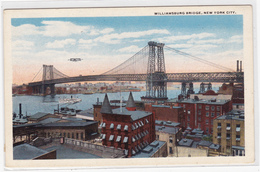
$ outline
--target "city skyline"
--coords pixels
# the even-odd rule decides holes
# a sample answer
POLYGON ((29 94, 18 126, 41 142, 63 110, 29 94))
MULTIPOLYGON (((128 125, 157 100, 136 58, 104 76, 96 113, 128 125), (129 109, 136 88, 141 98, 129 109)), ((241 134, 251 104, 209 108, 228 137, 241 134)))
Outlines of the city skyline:
MULTIPOLYGON (((13 69, 13 83, 19 84, 31 82, 43 64, 53 65, 63 73, 70 76, 87 75, 95 75, 103 73, 125 61, 146 46, 148 41, 155 41, 165 43, 167 46, 172 47, 190 54, 235 70, 236 68, 236 60, 243 60, 243 15, 228 15, 206 16, 160 16, 116 17, 48 18, 12 18, 12 47, 13 69), (81 62, 72 62, 67 59, 72 58, 82 58, 81 62)), ((189 67, 194 65, 194 60, 186 59, 182 56, 169 51, 165 51, 166 72, 170 73, 207 71, 210 72, 220 72, 219 68, 213 68, 202 63, 196 62, 196 68, 189 67)))

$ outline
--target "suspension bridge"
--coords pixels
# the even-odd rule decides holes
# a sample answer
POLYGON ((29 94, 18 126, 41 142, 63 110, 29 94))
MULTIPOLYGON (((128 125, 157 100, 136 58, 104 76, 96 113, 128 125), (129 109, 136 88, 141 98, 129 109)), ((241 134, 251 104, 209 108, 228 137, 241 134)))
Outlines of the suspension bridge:
POLYGON ((207 89, 211 89, 212 87, 211 83, 215 82, 220 83, 232 82, 233 83, 243 83, 244 77, 244 73, 242 70, 242 60, 239 68, 239 61, 237 61, 237 71, 234 70, 189 54, 171 47, 165 46, 165 44, 151 41, 147 45, 127 60, 108 71, 99 75, 91 75, 70 77, 57 70, 53 65, 43 65, 42 81, 32 82, 28 83, 28 86, 32 88, 34 94, 46 94, 46 89, 49 87, 53 96, 55 93, 55 84, 88 81, 146 81, 146 96, 143 98, 162 99, 167 99, 167 82, 178 82, 182 83, 181 92, 183 96, 194 93, 193 88, 193 82, 200 82, 200 92, 205 92, 205 85, 207 89), (192 73, 166 73, 164 54, 164 48, 170 51, 200 62, 225 71, 226 72, 214 72, 192 73))

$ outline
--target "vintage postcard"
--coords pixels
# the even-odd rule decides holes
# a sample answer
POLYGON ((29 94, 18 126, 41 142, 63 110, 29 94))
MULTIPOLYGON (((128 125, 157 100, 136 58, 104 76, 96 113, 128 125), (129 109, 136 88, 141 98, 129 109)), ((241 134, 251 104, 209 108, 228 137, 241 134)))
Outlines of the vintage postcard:
POLYGON ((5 108, 5 139, 6 167, 12 168, 43 167, 105 167, 197 165, 241 165, 254 163, 255 153, 254 144, 253 75, 253 51, 252 6, 190 6, 188 7, 141 7, 101 8, 4 10, 5 108))

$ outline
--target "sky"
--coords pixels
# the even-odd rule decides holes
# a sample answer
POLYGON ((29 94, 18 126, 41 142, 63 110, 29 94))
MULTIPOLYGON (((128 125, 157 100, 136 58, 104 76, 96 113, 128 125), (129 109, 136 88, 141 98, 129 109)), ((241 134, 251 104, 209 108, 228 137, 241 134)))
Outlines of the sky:
MULTIPOLYGON (((243 15, 204 15, 202 16, 165 16, 121 17, 89 17, 67 18, 14 18, 11 20, 12 26, 11 32, 12 40, 13 84, 19 84, 31 82, 35 76, 34 81, 39 80, 42 74, 41 69, 43 64, 49 65, 53 65, 56 69, 69 76, 88 75, 94 75, 103 73, 125 61, 146 46, 149 41, 154 41, 159 42, 189 54, 220 65, 236 70, 236 60, 243 60, 243 15), (69 61, 70 58, 81 58, 83 61, 75 62, 69 61)), ((164 53, 167 73, 196 72, 226 72, 219 69, 193 60, 165 49, 164 53)))

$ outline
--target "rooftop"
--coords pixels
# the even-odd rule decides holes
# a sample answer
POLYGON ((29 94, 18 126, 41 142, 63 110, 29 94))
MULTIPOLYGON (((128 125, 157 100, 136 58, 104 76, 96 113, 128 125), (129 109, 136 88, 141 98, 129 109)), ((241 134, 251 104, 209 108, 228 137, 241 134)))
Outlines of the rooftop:
POLYGON ((174 109, 178 109, 183 107, 179 106, 174 106, 160 105, 152 105, 152 107, 157 107, 170 108, 172 107, 174 109))
POLYGON ((233 110, 227 113, 225 114, 227 115, 223 115, 216 118, 217 119, 219 119, 223 120, 228 119, 237 120, 244 121, 244 111, 237 110, 233 110))
POLYGON ((159 126, 155 126, 155 130, 158 132, 169 133, 170 134, 174 134, 178 133, 179 129, 180 128, 171 127, 159 126))
POLYGON ((28 159, 26 160, 31 159, 33 159, 40 156, 45 154, 49 152, 50 151, 48 151, 41 149, 38 148, 34 146, 28 145, 30 144, 24 143, 26 144, 22 144, 14 147, 13 150, 13 159, 17 160, 28 159))
POLYGON ((178 144, 180 146, 191 147, 193 143, 193 140, 189 139, 183 139, 179 141, 178 144))
POLYGON ((98 158, 102 158, 96 155, 91 154, 76 150, 74 150, 70 148, 68 148, 62 145, 57 145, 59 146, 55 146, 44 149, 47 151, 51 151, 56 149, 56 153, 57 159, 83 159, 98 158))
POLYGON ((201 140, 198 145, 201 146, 209 147, 212 143, 213 142, 202 140, 201 140))
POLYGON ((38 122, 42 124, 52 123, 62 120, 59 118, 47 118, 38 122))
POLYGON ((167 121, 155 120, 155 124, 158 125, 163 125, 168 126, 175 127, 180 125, 180 123, 169 121, 167 121))
POLYGON ((159 149, 165 144, 167 143, 163 141, 155 141, 151 143, 151 144, 147 146, 139 152, 134 156, 131 158, 146 158, 150 157, 156 153, 157 150, 158 152, 158 148, 159 149))
POLYGON ((29 119, 36 119, 36 120, 45 116, 49 114, 48 113, 40 112, 37 113, 29 117, 29 119))
POLYGON ((45 126, 39 126, 42 127, 82 127, 90 125, 97 123, 96 121, 88 121, 86 122, 64 122, 50 123, 43 125, 45 126))
POLYGON ((113 109, 112 112, 113 110, 113 114, 126 115, 130 115, 132 120, 134 121, 150 115, 152 114, 151 112, 141 111, 129 111, 124 107, 122 107, 122 111, 121 113, 121 108, 113 109))

